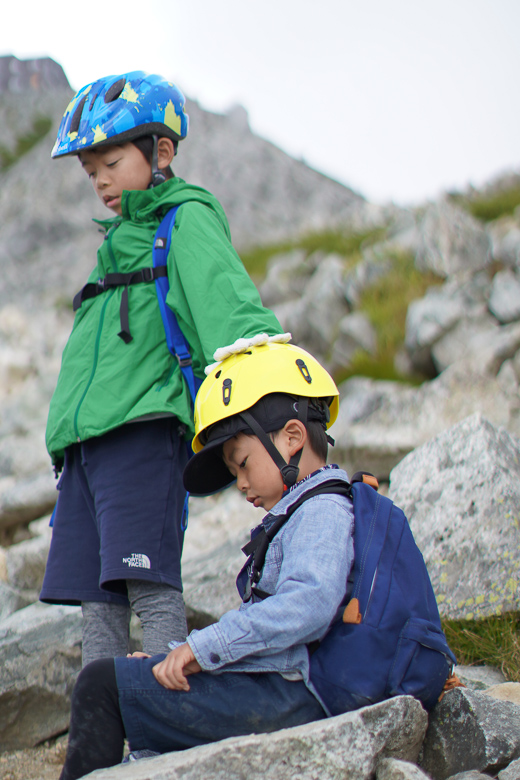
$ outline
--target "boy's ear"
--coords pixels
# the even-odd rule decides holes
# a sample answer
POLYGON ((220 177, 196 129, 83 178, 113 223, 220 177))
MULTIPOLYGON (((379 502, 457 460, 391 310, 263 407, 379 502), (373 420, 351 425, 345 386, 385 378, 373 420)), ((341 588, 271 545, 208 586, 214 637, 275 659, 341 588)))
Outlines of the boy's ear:
POLYGON ((307 431, 305 425, 300 420, 294 419, 288 421, 285 425, 283 429, 287 438, 290 456, 302 449, 306 442, 308 437, 307 431))
POLYGON ((158 139, 157 147, 158 157, 158 166, 160 170, 168 167, 172 162, 175 154, 175 150, 173 142, 170 138, 162 137, 158 139))

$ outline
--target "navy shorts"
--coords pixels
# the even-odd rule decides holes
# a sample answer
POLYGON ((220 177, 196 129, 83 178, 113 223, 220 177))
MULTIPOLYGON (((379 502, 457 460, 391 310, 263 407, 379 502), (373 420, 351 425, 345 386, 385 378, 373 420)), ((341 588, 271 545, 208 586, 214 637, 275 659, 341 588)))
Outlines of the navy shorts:
POLYGON ((58 483, 58 499, 54 515, 53 534, 40 598, 43 602, 75 605, 85 601, 100 601, 127 604, 126 580, 133 579, 164 583, 182 591, 180 563, 185 525, 185 492, 182 482, 182 473, 188 458, 186 443, 179 433, 179 422, 173 416, 154 420, 126 424, 100 437, 95 437, 66 448, 63 472, 58 483))

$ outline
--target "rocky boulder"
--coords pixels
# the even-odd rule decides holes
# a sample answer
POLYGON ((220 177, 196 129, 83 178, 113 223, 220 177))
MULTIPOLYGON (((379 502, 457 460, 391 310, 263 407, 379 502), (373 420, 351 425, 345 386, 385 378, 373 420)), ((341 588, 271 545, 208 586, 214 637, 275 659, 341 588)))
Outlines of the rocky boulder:
POLYGON ((391 473, 389 496, 407 515, 417 543, 423 554, 428 568, 441 614, 452 619, 476 619, 519 609, 518 573, 520 564, 515 553, 520 547, 520 441, 501 428, 496 428, 478 413, 442 433, 406 457, 391 473))
POLYGON ((446 695, 430 715, 428 728, 419 764, 435 780, 444 780, 464 771, 478 771, 493 776, 520 757, 520 707, 510 702, 497 701, 480 693, 458 688, 446 695))
POLYGON ((70 706, 70 698, 76 677, 81 665, 81 613, 79 608, 33 604, 23 609, 19 610, 0 623, 0 651, 2 659, 0 670, 0 743, 3 750, 11 750, 34 745, 68 729, 70 706))
POLYGON ((467 276, 486 267, 491 259, 489 239, 483 226, 465 211, 451 203, 446 198, 428 205, 419 228, 420 234, 420 243, 416 258, 417 267, 424 270, 429 270, 442 277, 457 275, 467 276))
POLYGON ((409 697, 399 697, 374 706, 343 715, 272 733, 227 739, 220 742, 139 761, 132 765, 99 770, 91 775, 100 780, 121 780, 126 777, 136 780, 198 780, 203 776, 211 780, 241 780, 254 774, 260 780, 271 778, 279 780, 313 780, 318 777, 335 779, 372 780, 378 771, 378 767, 387 757, 404 762, 413 762, 417 759, 427 725, 427 716, 419 703, 409 697))
POLYGON ((495 425, 506 427, 512 433, 520 437, 520 404, 519 397, 520 363, 517 358, 504 360, 517 337, 516 333, 500 335, 508 339, 481 353, 479 361, 467 360, 456 362, 433 380, 416 387, 388 381, 384 382, 362 377, 352 377, 340 386, 341 403, 338 418, 331 431, 337 445, 331 452, 331 458, 344 464, 351 473, 364 467, 386 482, 392 469, 409 453, 443 431, 448 429, 472 414, 480 412, 495 425), (496 375, 494 371, 498 364, 503 365, 496 375), (486 361, 494 370, 485 370, 486 361))

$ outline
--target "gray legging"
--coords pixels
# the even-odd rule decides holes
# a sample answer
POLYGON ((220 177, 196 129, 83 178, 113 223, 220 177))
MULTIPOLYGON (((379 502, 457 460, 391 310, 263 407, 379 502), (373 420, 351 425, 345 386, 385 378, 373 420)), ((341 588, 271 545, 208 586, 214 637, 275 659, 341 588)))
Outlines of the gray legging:
POLYGON ((168 585, 140 580, 127 580, 127 587, 130 606, 107 602, 82 602, 83 625, 82 666, 94 660, 107 657, 125 656, 129 651, 129 628, 131 611, 135 612, 141 621, 143 636, 143 651, 151 655, 169 651, 168 643, 173 640, 182 641, 186 638, 187 631, 184 602, 181 592, 168 585))

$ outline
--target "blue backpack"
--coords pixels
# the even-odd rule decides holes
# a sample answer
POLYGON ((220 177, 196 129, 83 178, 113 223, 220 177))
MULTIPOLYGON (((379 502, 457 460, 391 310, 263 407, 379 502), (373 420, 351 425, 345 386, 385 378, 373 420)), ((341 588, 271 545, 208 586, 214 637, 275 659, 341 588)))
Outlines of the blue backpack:
POLYGON ((169 283, 167 273, 167 260, 176 213, 181 203, 167 213, 161 222, 154 237, 153 254, 153 266, 129 273, 110 273, 95 283, 88 283, 77 293, 73 300, 73 311, 77 310, 85 300, 105 292, 110 288, 123 287, 120 310, 120 319, 121 329, 118 335, 125 343, 130 343, 133 337, 130 332, 129 321, 128 290, 130 285, 155 281, 159 306, 163 322, 168 350, 177 359, 193 403, 197 392, 203 380, 194 375, 191 355, 188 343, 183 334, 174 313, 166 303, 166 299, 169 289, 169 283))
POLYGON ((342 480, 331 479, 307 491, 265 532, 258 534, 243 550, 251 556, 251 591, 262 599, 270 595, 257 588, 269 543, 301 504, 313 496, 324 493, 335 493, 352 498, 354 509, 354 543, 353 590, 348 604, 317 647, 310 647, 310 679, 331 714, 336 715, 378 702, 397 695, 411 695, 420 700, 428 711, 436 704, 456 660, 444 636, 434 593, 422 555, 416 544, 404 512, 356 474, 350 485, 342 480))

